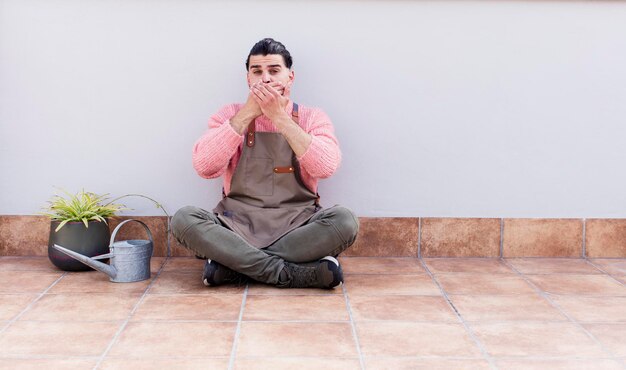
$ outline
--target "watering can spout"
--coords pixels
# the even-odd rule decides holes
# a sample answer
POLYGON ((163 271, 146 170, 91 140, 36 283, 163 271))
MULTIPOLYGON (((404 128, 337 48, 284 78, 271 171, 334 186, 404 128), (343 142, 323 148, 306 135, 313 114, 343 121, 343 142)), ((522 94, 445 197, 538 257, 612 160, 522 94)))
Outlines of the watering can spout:
POLYGON ((63 253, 68 255, 85 264, 97 270, 105 273, 112 278, 116 277, 117 273, 116 269, 112 266, 98 261, 95 259, 108 258, 113 256, 110 254, 104 255, 91 258, 75 252, 58 245, 54 243, 53 247, 63 253))

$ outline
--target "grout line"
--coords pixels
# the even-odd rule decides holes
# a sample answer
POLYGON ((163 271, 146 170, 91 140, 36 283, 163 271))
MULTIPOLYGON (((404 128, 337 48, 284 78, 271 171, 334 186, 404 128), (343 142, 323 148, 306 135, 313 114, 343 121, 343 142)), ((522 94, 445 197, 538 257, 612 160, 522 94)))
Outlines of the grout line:
POLYGON ((113 346, 117 341, 121 334, 128 324, 130 320, 147 295, 150 289, 157 280, 163 270, 165 265, 168 263, 169 257, 166 257, 162 264, 160 266, 155 276, 147 287, 142 295, 136 303, 126 319, 122 324, 114 336, 105 350, 100 357, 93 369, 95 370, 99 368, 107 355, 110 351, 113 346))
POLYGON ((235 367, 234 366, 236 356, 236 352, 238 347, 238 343, 240 335, 243 315, 247 299, 249 284, 247 284, 243 294, 242 300, 241 307, 238 319, 232 347, 229 362, 228 369, 231 370, 235 367))
POLYGON ((417 254, 418 259, 420 259, 422 258, 421 253, 421 237, 422 223, 422 219, 420 216, 418 219, 418 256, 417 254))
POLYGON ((540 289, 534 283, 507 261, 503 261, 512 269, 523 279, 542 297, 553 307, 560 313, 567 318, 570 323, 582 330, 585 335, 595 343, 607 354, 613 359, 623 364, 622 360, 620 359, 609 350, 593 335, 581 324, 563 310, 557 303, 552 300, 548 294, 540 289))
POLYGON ((596 264, 592 261, 588 259, 586 259, 586 262, 590 264, 605 274, 611 279, 623 286, 626 286, 626 283, 623 282, 616 278, 611 274, 609 273, 604 269, 600 266, 596 264))
POLYGON ((582 221, 582 258, 585 259, 587 258, 586 253, 586 218, 583 218, 582 221))
POLYGON ((352 312, 349 298, 346 291, 345 284, 342 284, 342 289, 349 317, 353 337, 355 341, 357 352, 361 369, 364 370, 365 368, 364 360, 358 336, 356 329, 356 326, 354 321, 352 312))
POLYGON ((460 322, 463 326, 470 337, 478 347, 483 356, 488 362, 492 369, 497 369, 497 366, 495 365, 495 361, 475 334, 468 324, 463 318, 454 305, 451 301, 447 293, 443 288, 435 276, 429 269, 422 259, 420 261, 424 268, 434 282, 440 290, 444 298, 448 304, 452 309, 460 322))
POLYGON ((5 326, 0 329, 0 334, 4 333, 6 330, 8 328, 21 317, 37 302, 53 287, 64 277, 68 274, 65 271, 61 276, 54 281, 51 285, 42 292, 33 300, 17 315, 11 320, 7 321, 5 326))
POLYGON ((503 243, 504 237, 504 218, 501 218, 500 221, 500 258, 504 258, 503 251, 504 253, 504 247, 503 243))

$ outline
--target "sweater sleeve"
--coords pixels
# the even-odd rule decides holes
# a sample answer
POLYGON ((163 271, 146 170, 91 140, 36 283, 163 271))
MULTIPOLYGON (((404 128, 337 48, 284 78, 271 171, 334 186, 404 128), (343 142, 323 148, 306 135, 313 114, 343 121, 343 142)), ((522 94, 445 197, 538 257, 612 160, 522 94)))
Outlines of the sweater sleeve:
POLYGON ((218 177, 226 172, 229 162, 236 152, 242 141, 242 136, 235 131, 230 124, 230 120, 238 111, 236 103, 224 107, 209 119, 209 128, 207 132, 197 140, 193 148, 192 160, 194 168, 201 177, 209 179, 218 177))
POLYGON ((316 109, 312 113, 311 120, 307 131, 312 137, 312 141, 306 152, 298 158, 301 168, 314 178, 328 178, 336 171, 340 164, 341 160, 341 153, 338 142, 334 134, 334 128, 330 119, 323 111, 316 109))

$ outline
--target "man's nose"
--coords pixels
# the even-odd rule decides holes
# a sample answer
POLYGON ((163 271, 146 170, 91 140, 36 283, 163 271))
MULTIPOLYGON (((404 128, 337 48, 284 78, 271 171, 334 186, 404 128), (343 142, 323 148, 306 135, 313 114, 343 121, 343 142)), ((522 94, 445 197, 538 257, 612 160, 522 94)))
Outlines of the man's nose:
POLYGON ((263 73, 262 77, 262 81, 265 83, 267 83, 271 82, 271 77, 269 73, 263 73))

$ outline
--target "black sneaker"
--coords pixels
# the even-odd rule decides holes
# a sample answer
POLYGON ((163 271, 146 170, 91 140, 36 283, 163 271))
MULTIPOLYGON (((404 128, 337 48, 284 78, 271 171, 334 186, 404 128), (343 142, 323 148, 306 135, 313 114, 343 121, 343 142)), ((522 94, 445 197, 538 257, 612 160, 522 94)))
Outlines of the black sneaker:
POLYGON ((340 265, 336 258, 330 256, 326 256, 320 260, 313 266, 309 266, 287 262, 280 274, 278 287, 283 288, 307 288, 311 287, 316 288, 331 289, 343 284, 343 273, 340 265))
POLYGON ((227 284, 235 284, 242 285, 247 282, 246 276, 234 271, 227 267, 209 259, 205 263, 202 279, 204 286, 215 286, 227 284))

